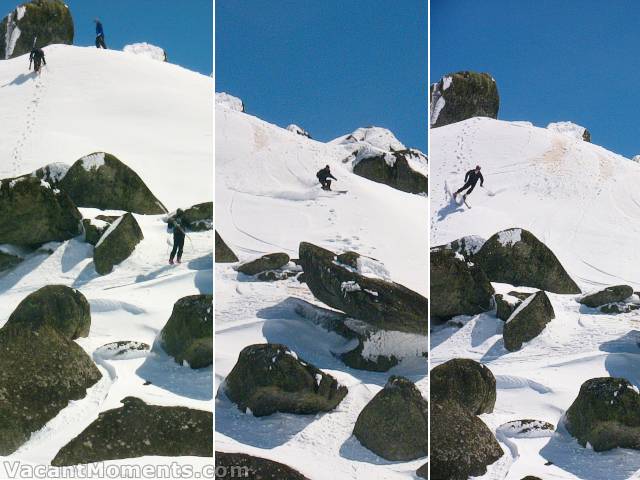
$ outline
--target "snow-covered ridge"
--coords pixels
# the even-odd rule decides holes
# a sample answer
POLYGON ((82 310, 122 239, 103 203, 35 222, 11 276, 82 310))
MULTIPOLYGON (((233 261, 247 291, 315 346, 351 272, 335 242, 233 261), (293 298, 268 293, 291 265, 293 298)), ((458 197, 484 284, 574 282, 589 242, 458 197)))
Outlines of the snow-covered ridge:
POLYGON ((312 138, 308 131, 305 130, 297 125, 293 124, 289 124, 286 128, 288 131, 304 136, 308 138, 312 138))
POLYGON ((81 159, 83 168, 88 171, 99 168, 104 165, 105 161, 105 155, 103 152, 99 152, 84 157, 81 159))
POLYGON ((334 139, 330 143, 343 145, 360 144, 360 143, 367 144, 382 151, 388 152, 407 149, 395 136, 392 132, 384 128, 372 126, 368 127, 359 128, 349 134, 334 139))
POLYGON ((129 53, 146 57, 154 60, 163 61, 167 61, 166 51, 160 47, 144 42, 127 45, 122 50, 129 53))
POLYGON ((244 112, 244 105, 241 99, 224 92, 216 92, 215 97, 216 105, 220 105, 235 111, 244 112))
POLYGON ((589 135, 586 128, 571 122, 567 121, 562 122, 553 122, 548 124, 546 128, 552 131, 563 134, 571 138, 578 140, 585 140, 585 133, 589 135))

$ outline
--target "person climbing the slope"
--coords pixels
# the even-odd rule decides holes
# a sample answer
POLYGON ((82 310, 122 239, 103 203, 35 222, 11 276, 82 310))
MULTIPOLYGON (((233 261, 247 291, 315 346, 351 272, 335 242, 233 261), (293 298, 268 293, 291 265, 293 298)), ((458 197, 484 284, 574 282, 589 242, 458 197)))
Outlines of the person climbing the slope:
POLYGON ((331 182, 330 178, 336 181, 338 180, 331 173, 329 165, 326 165, 323 169, 319 170, 316 175, 321 185, 323 190, 327 190, 327 191, 331 190, 331 182))
POLYGON ((169 260, 169 264, 174 264, 174 258, 176 258, 176 262, 180 265, 183 252, 184 244, 186 235, 183 216, 183 210, 178 209, 174 217, 169 220, 169 225, 173 230, 173 246, 169 260))
POLYGON ((94 21, 96 25, 96 38, 95 45, 96 43, 96 48, 100 48, 107 49, 107 47, 105 43, 104 32, 102 24, 99 19, 96 18, 94 21))
POLYGON ((30 59, 29 70, 31 70, 32 64, 36 73, 40 73, 41 66, 42 64, 46 65, 45 55, 42 49, 34 47, 31 52, 29 58, 30 59))
POLYGON ((475 169, 469 170, 465 175, 465 184, 453 194, 454 200, 458 194, 464 190, 468 188, 469 189, 463 196, 465 199, 474 189, 479 179, 481 187, 483 186, 484 179, 481 173, 481 167, 476 165, 475 169))

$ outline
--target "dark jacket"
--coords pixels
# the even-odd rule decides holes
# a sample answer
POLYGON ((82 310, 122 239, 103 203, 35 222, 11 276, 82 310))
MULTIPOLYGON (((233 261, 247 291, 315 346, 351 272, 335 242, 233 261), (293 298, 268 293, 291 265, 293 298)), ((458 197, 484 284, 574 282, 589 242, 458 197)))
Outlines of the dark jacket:
POLYGON ((325 167, 317 172, 316 177, 322 182, 327 180, 327 178, 333 178, 331 179, 337 180, 331 173, 329 168, 325 167))
POLYGON ((96 22, 96 36, 103 36, 104 34, 103 27, 101 23, 102 22, 96 22))
POLYGON ((482 174, 474 169, 468 171, 465 175, 465 183, 471 184, 475 185, 479 179, 482 187, 484 180, 482 174))
POLYGON ((33 48, 30 54, 30 65, 32 61, 42 61, 45 66, 46 64, 45 55, 42 49, 38 48, 33 48))
POLYGON ((183 240, 186 234, 185 231, 184 220, 180 217, 173 217, 170 222, 170 226, 173 231, 173 236, 174 240, 183 240))

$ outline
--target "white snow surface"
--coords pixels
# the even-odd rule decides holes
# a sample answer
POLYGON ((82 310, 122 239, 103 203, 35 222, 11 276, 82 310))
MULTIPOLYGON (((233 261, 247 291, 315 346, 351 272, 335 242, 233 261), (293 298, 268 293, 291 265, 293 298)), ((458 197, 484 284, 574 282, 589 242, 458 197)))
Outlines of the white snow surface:
MULTIPOLYGON (((249 115, 217 104, 216 112, 216 229, 241 261, 261 255, 281 251, 297 259, 299 242, 307 241, 339 253, 350 250, 377 259, 393 280, 426 296, 428 291, 427 276, 427 198, 409 194, 355 175, 349 162, 344 163, 362 143, 337 141, 323 143, 298 135, 249 115), (328 163, 337 180, 331 188, 347 191, 342 194, 321 191, 314 174, 328 163)), ((407 359, 385 374, 349 369, 333 353, 354 349, 353 341, 328 332, 300 314, 300 299, 319 306, 307 286, 292 278, 276 282, 258 282, 241 279, 231 265, 216 264, 216 391, 235 364, 241 349, 251 344, 270 342, 286 344, 303 361, 312 363, 348 387, 349 393, 333 412, 308 416, 280 414, 259 418, 243 413, 222 393, 216 400, 216 448, 223 451, 248 453, 286 463, 314 480, 353 479, 414 479, 416 469, 427 462, 426 458, 408 462, 387 462, 363 447, 352 435, 357 415, 394 373, 407 376, 427 395, 426 361, 423 357, 407 359)), ((416 347, 404 338, 375 338, 368 347, 372 353, 381 346, 416 347)))
POLYGON ((104 165, 105 160, 105 156, 104 152, 99 152, 87 156, 82 158, 82 166, 85 170, 89 171, 93 169, 98 169, 104 165))
POLYGON ((552 122, 547 125, 547 129, 559 133, 566 135, 571 138, 582 141, 586 128, 571 122, 566 121, 562 122, 552 122))
POLYGON ((220 105, 226 108, 241 112, 244 112, 244 105, 241 99, 224 92, 215 92, 215 101, 216 105, 220 105))
MULTIPOLYGON (((476 235, 486 238, 506 228, 523 228, 530 231, 553 251, 570 275, 585 292, 617 284, 628 284, 638 290, 640 254, 635 248, 640 231, 640 170, 636 164, 597 145, 573 139, 549 129, 485 118, 476 118, 431 130, 431 147, 433 161, 431 167, 431 197, 432 245, 444 244, 463 236, 476 235), (452 205, 445 190, 455 190, 462 184, 464 173, 477 164, 482 164, 486 190, 478 186, 467 200, 473 209, 452 205)), ((557 428, 553 436, 538 438, 507 438, 497 435, 506 454, 490 467, 483 480, 518 480, 529 474, 543 478, 596 480, 638 478, 640 451, 621 449, 599 452, 581 447, 564 427, 563 415, 576 398, 582 383, 594 377, 624 377, 636 387, 640 386, 639 326, 637 313, 613 315, 597 313, 576 303, 577 295, 548 294, 556 316, 536 338, 524 344, 520 351, 507 352, 502 337, 503 322, 491 312, 471 317, 456 317, 454 322, 431 328, 431 367, 436 366, 452 358, 470 358, 484 363, 497 379, 497 401, 493 413, 480 416, 493 432, 506 422, 523 419, 532 419, 550 422, 557 428)), ((516 287, 518 291, 535 292, 530 288, 494 283, 496 293, 506 293, 516 287)))
POLYGON ((373 127, 367 127, 359 128, 347 135, 336 138, 330 143, 341 144, 365 143, 383 151, 387 151, 402 150, 406 148, 395 136, 392 132, 385 128, 372 126, 373 127))
POLYGON ((145 57, 151 59, 164 62, 166 59, 166 54, 165 50, 160 47, 144 42, 127 45, 123 48, 123 51, 129 53, 145 57))
MULTIPOLYGON (((24 57, 0 62, 0 97, 2 125, 0 132, 0 178, 29 173, 54 161, 69 164, 94 151, 110 151, 134 169, 166 206, 185 208, 212 198, 212 79, 171 64, 141 61, 122 52, 56 45, 46 48, 48 64, 39 78, 25 72, 24 57)), ((135 215, 145 236, 132 255, 104 277, 96 274, 92 258, 94 248, 77 237, 65 242, 51 242, 35 252, 15 251, 26 259, 14 269, 0 275, 0 327, 25 296, 48 284, 63 284, 78 289, 90 302, 92 322, 89 337, 75 340, 91 356, 105 344, 120 341, 152 343, 169 318, 174 304, 182 296, 212 292, 212 232, 189 233, 182 265, 168 266, 168 236, 162 215, 135 215)), ((161 351, 114 360, 97 355, 93 358, 104 377, 81 400, 73 401, 11 456, 0 458, 0 478, 9 478, 5 461, 19 460, 26 464, 49 464, 58 451, 106 410, 119 407, 121 398, 132 395, 154 405, 180 405, 205 410, 212 409, 212 367, 196 370, 182 367, 161 351)), ((193 464, 197 472, 213 460, 199 457, 153 457, 107 461, 106 465, 193 464)), ((81 208, 83 218, 94 218, 97 214, 120 215, 125 212, 81 208)))

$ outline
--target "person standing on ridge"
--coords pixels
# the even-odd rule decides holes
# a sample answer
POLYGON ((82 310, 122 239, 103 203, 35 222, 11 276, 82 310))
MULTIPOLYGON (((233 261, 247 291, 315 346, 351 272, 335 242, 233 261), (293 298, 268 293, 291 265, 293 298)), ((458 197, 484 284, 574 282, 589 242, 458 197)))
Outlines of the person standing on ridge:
POLYGON ((327 190, 327 191, 331 190, 331 182, 330 178, 336 181, 338 180, 331 174, 329 165, 326 165, 323 169, 319 170, 316 175, 321 185, 323 190, 327 190))
POLYGON ((41 65, 42 64, 46 65, 45 55, 42 49, 34 47, 31 52, 29 58, 30 60, 29 69, 30 71, 33 63, 35 73, 40 73, 41 65))
POLYGON ((169 264, 174 264, 174 258, 176 258, 176 263, 180 264, 181 262, 186 234, 184 225, 183 210, 178 209, 174 217, 169 220, 169 224, 173 229, 173 246, 169 260, 169 264))
POLYGON ((474 189, 479 179, 481 187, 483 186, 484 179, 481 173, 481 167, 476 165, 475 169, 469 170, 465 175, 465 184, 458 190, 453 194, 454 200, 459 193, 468 188, 470 189, 463 195, 465 199, 474 189))
POLYGON ((96 48, 100 48, 107 49, 107 47, 105 43, 104 32, 102 24, 99 19, 96 18, 94 21, 96 25, 96 48))

